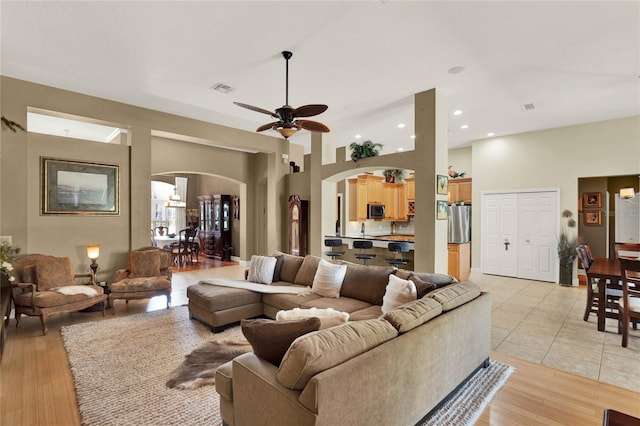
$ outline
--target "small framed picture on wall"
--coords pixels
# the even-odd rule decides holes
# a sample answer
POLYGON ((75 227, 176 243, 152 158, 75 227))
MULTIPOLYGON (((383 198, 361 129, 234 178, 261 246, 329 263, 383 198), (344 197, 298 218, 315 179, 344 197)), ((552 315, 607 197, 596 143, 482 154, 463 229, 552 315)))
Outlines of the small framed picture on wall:
POLYGON ((585 209, 592 208, 597 208, 601 207, 601 193, 599 192, 588 192, 583 194, 583 206, 585 209))
POLYGON ((585 211, 583 214, 583 221, 584 225, 594 226, 601 225, 602 217, 602 212, 599 210, 595 211, 585 211))
POLYGON ((437 200, 436 203, 436 219, 439 220, 444 220, 448 219, 448 205, 447 201, 439 200, 437 200))

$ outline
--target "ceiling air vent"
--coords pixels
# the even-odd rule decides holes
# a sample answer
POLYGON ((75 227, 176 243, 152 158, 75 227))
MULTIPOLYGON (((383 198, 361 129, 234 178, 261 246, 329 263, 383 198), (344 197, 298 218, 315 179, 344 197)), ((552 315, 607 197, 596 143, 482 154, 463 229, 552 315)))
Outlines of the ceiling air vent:
POLYGON ((230 86, 226 84, 222 83, 217 83, 212 86, 211 85, 211 89, 218 91, 222 93, 226 94, 233 90, 234 89, 230 86))
POLYGON ((535 105, 532 103, 527 103, 529 104, 525 104, 521 105, 522 110, 525 111, 531 111, 535 109, 535 105))

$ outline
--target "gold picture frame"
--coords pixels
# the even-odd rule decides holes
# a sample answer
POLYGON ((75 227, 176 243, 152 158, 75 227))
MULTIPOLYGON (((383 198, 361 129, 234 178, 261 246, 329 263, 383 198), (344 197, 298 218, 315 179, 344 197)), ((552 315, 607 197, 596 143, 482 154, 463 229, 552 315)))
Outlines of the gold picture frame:
POLYGON ((448 177, 443 175, 437 175, 437 194, 444 195, 448 195, 448 177))
POLYGON ((41 215, 107 215, 112 216, 120 214, 119 183, 119 165, 106 164, 80 161, 41 157, 41 215))
POLYGON ((602 202, 601 197, 601 193, 599 192, 588 192, 583 194, 583 208, 587 209, 590 208, 597 208, 601 207, 602 202))
POLYGON ((589 226, 597 226, 602 224, 602 212, 599 210, 595 210, 591 211, 585 211, 583 214, 583 221, 584 225, 589 226))
POLYGON ((436 219, 439 220, 444 220, 448 219, 448 202, 443 200, 437 200, 436 203, 436 219))

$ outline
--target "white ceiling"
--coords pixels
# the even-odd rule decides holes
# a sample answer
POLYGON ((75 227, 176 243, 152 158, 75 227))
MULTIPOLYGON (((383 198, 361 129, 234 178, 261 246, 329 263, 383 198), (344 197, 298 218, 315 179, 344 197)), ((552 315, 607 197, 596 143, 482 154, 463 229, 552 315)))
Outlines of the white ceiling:
MULTIPOLYGON (((269 116, 232 105, 233 100, 272 110, 285 104, 285 63, 280 51, 291 50, 289 100, 293 107, 316 102, 327 104, 330 109, 313 119, 329 125, 337 147, 353 143, 356 134, 384 145, 383 153, 413 146, 413 94, 435 87, 445 95, 449 112, 449 145, 456 148, 494 132, 496 136, 640 114, 640 1, 443 2, 406 2, 384 0, 351 2, 221 2, 213 1, 133 2, 1 2, 1 74, 250 131, 271 120, 269 116), (226 95, 210 89, 218 81, 235 88, 226 95), (466 70, 454 75, 447 71, 458 65, 466 70), (534 103, 534 111, 524 112, 520 105, 534 103), (455 109, 464 111, 461 116, 453 116, 455 109)), ((290 140, 308 146, 309 134, 301 131, 290 140)))

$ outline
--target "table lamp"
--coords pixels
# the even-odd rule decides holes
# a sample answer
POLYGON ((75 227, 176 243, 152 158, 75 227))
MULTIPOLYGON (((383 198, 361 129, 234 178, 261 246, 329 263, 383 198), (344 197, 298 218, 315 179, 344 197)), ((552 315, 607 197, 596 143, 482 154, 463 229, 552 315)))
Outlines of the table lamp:
POLYGON ((91 282, 94 286, 97 283, 96 278, 96 274, 98 267, 96 261, 99 256, 100 246, 98 243, 93 245, 86 245, 87 253, 88 258, 93 262, 89 266, 92 272, 91 282))

